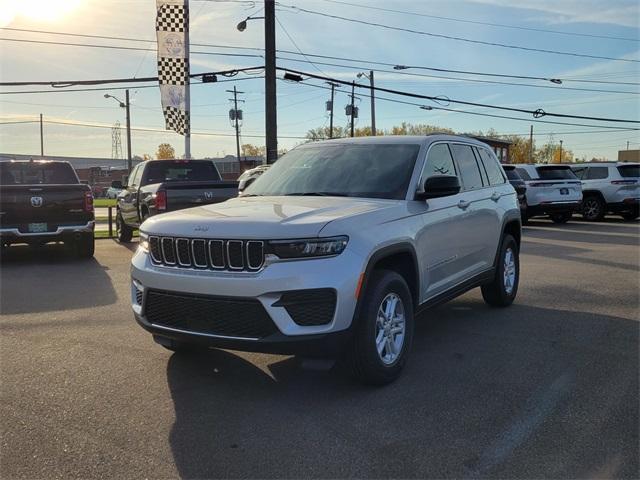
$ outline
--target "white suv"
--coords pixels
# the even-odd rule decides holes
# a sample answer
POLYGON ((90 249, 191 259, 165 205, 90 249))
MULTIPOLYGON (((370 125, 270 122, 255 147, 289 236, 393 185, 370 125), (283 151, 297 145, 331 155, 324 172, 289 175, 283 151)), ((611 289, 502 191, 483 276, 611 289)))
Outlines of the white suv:
POLYGON ((200 346, 311 356, 333 356, 345 354, 356 375, 365 382, 379 384, 390 382, 398 376, 410 352, 414 328, 414 315, 424 308, 445 301, 481 285, 484 301, 497 307, 512 304, 518 289, 521 227, 518 201, 494 154, 483 143, 464 137, 444 135, 344 139, 305 144, 287 153, 248 188, 243 196, 222 203, 154 216, 142 223, 139 247, 132 260, 132 307, 138 324, 153 334, 155 341, 174 352, 200 346))
POLYGON ((516 164, 516 170, 525 182, 527 188, 526 193, 526 208, 523 214, 523 222, 527 221, 531 216, 548 215, 554 223, 565 223, 571 219, 573 213, 580 210, 582 199, 582 190, 580 181, 568 165, 554 164, 535 165, 531 164, 516 164))
POLYGON ((607 212, 619 214, 626 220, 633 220, 639 217, 640 191, 640 163, 587 163, 585 164, 577 164, 571 167, 578 178, 582 180, 583 199, 582 214, 585 219, 591 221, 600 221, 607 212))

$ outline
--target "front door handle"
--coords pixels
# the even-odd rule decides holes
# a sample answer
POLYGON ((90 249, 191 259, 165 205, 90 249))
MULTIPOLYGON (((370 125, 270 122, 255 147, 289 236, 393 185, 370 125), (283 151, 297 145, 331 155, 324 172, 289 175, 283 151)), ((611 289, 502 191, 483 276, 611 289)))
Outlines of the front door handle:
POLYGON ((493 192, 493 193, 490 198, 495 202, 497 202, 501 197, 501 195, 497 192, 493 192))
POLYGON ((464 200, 460 200, 457 206, 459 207, 457 208, 463 209, 463 210, 469 207, 470 203, 470 202, 464 200))

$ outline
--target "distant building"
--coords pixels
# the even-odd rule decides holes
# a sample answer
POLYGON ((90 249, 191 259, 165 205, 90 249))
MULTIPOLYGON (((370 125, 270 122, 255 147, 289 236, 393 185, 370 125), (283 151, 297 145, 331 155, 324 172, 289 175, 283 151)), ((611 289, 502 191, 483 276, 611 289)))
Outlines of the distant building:
POLYGON ((214 162, 224 180, 234 180, 238 178, 242 172, 265 163, 264 157, 260 156, 242 156, 240 162, 237 161, 237 157, 232 155, 228 155, 222 158, 205 158, 214 162))
POLYGON ((640 162, 640 149, 636 149, 634 150, 622 150, 618 151, 618 162, 640 162))
POLYGON ((506 164, 511 163, 510 154, 510 150, 511 142, 494 138, 485 137, 477 136, 470 136, 470 137, 485 143, 491 147, 495 153, 497 157, 500 162, 506 164))

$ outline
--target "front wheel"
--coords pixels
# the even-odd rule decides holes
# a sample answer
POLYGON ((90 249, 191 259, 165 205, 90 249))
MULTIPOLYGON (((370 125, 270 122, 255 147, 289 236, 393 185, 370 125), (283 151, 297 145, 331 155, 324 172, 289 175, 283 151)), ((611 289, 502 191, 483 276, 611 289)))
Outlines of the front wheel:
POLYGON ((398 378, 407 360, 412 344, 414 325, 412 297, 407 283, 403 277, 394 271, 379 270, 374 272, 363 298, 361 310, 357 319, 357 328, 351 349, 348 354, 349 360, 353 375, 365 384, 383 385, 391 382, 398 378))
POLYGON ((481 288, 483 298, 487 304, 497 307, 505 307, 511 305, 516 297, 519 283, 519 251, 518 246, 515 240, 512 236, 507 234, 503 238, 498 256, 497 265, 494 279, 491 283, 483 285, 481 288))
POLYGON ((125 224, 120 211, 118 211, 116 215, 116 233, 118 241, 122 243, 127 243, 131 241, 133 236, 133 229, 125 224))
POLYGON ((554 223, 559 224, 563 224, 568 222, 572 217, 572 212, 563 212, 559 213, 554 213, 550 215, 550 218, 554 223))

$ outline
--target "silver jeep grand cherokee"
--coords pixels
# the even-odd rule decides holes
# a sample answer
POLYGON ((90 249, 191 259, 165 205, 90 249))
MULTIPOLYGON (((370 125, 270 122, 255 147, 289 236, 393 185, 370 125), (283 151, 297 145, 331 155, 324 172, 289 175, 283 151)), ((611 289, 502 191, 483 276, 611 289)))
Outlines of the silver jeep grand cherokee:
POLYGON ((494 306, 511 305, 518 290, 521 223, 517 197, 492 151, 485 144, 462 136, 431 135, 345 139, 306 144, 289 152, 251 185, 242 196, 222 203, 152 217, 141 226, 140 245, 132 260, 132 305, 137 322, 152 334, 156 342, 175 352, 201 346, 311 356, 345 355, 356 376, 367 383, 382 384, 397 379, 410 353, 416 316, 422 309, 453 298, 479 285, 486 302, 494 306))

